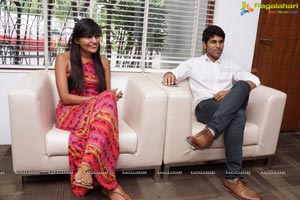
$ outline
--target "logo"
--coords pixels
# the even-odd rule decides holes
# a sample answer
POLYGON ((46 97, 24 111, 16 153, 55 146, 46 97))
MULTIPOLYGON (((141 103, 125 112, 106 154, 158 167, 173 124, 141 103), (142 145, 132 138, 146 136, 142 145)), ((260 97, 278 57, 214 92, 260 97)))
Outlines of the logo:
POLYGON ((253 9, 250 5, 243 1, 242 4, 242 8, 240 10, 242 11, 240 12, 241 16, 242 16, 247 13, 253 12, 254 11, 254 7, 253 9))
POLYGON ((293 4, 279 3, 267 4, 263 4, 255 3, 254 6, 254 8, 256 8, 268 10, 283 10, 281 9, 286 10, 297 9, 299 8, 299 4, 297 3, 293 4))
POLYGON ((268 4, 254 3, 254 6, 251 7, 248 2, 242 1, 242 7, 240 12, 241 16, 246 15, 244 14, 252 12, 256 9, 265 10, 270 14, 298 14, 299 12, 299 4, 297 3, 290 3, 292 4, 286 3, 276 3, 268 4))

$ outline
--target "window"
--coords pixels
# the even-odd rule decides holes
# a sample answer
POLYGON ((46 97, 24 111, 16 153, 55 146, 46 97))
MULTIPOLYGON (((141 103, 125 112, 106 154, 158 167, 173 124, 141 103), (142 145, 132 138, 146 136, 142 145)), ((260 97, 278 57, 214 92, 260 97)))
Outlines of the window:
POLYGON ((53 68, 53 62, 57 54, 65 50, 74 25, 80 18, 91 17, 101 26, 103 32, 100 52, 111 60, 111 66, 118 71, 128 69, 142 71, 157 69, 166 69, 175 67, 182 61, 194 56, 202 55, 201 36, 203 29, 213 21, 214 0, 208 0, 95 0, 29 0, 7 1, 1 1, 0 16, 0 68, 7 69, 53 68))

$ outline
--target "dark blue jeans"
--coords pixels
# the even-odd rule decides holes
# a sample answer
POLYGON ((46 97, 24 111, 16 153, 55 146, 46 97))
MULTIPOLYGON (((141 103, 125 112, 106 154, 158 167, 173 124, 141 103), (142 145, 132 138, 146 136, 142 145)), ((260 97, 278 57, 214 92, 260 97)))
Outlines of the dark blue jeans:
POLYGON ((226 157, 227 165, 226 174, 226 178, 233 179, 239 177, 243 177, 242 170, 242 148, 244 131, 246 120, 245 110, 248 103, 249 95, 251 89, 249 85, 246 81, 237 81, 234 85, 229 92, 220 103, 212 98, 202 101, 198 104, 195 110, 196 117, 198 122, 204 123, 215 132, 215 139, 224 131, 224 141, 226 157))

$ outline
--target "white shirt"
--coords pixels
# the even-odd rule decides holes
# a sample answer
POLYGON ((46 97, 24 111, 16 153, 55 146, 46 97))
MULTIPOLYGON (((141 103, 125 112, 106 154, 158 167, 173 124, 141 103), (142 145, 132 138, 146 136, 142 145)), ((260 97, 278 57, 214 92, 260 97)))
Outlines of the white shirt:
POLYGON ((193 105, 194 109, 200 101, 215 97, 214 94, 222 90, 226 90, 230 89, 233 85, 233 81, 246 80, 252 81, 256 86, 260 86, 260 81, 258 77, 244 70, 232 61, 220 58, 214 62, 210 61, 206 54, 200 57, 192 58, 187 60, 182 63, 175 69, 171 71, 176 77, 177 81, 181 81, 187 78, 189 79, 189 84, 194 98, 193 105))

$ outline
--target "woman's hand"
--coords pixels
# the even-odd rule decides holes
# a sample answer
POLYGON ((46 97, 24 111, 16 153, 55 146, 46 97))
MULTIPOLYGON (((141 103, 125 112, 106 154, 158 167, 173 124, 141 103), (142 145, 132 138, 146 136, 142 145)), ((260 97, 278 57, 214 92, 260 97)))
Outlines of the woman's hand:
POLYGON ((114 89, 111 90, 114 92, 116 100, 117 101, 123 97, 123 92, 122 91, 118 91, 118 88, 114 89))

